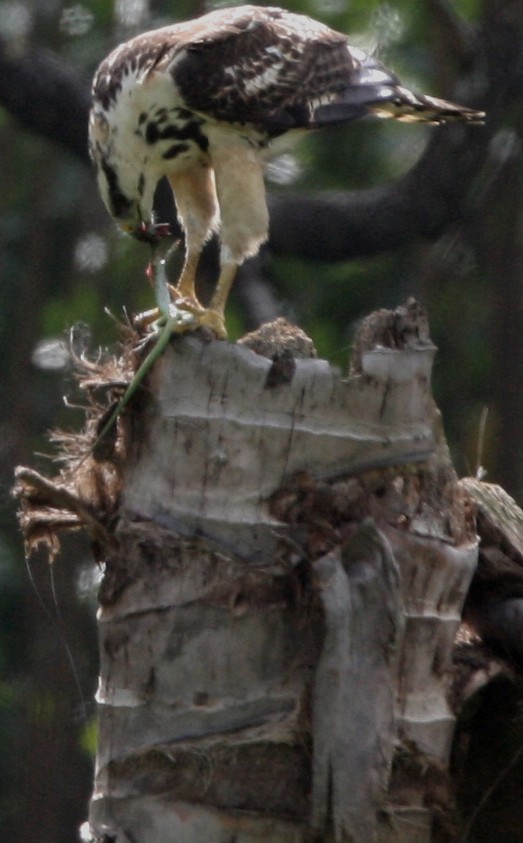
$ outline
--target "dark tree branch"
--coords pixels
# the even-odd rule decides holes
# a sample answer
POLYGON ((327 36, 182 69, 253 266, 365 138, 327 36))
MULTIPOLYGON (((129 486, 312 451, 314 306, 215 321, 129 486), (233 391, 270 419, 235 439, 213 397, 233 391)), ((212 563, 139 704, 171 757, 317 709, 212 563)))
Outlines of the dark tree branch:
POLYGON ((0 104, 27 129, 61 145, 85 163, 89 162, 87 142, 87 124, 90 99, 88 84, 75 73, 74 69, 49 51, 35 48, 20 52, 3 39, 0 39, 0 104))
POLYGON ((427 8, 433 20, 445 34, 446 51, 451 54, 453 58, 458 61, 462 70, 473 65, 475 61, 475 52, 477 48, 476 35, 476 29, 466 22, 449 0, 427 0, 427 8))
POLYGON ((316 194, 273 194, 269 198, 271 224, 270 247, 275 253, 287 253, 313 259, 334 261, 386 252, 422 238, 433 240, 466 215, 468 187, 483 162, 489 134, 484 127, 470 131, 461 125, 434 130, 434 135, 421 159, 405 176, 395 182, 365 191, 343 192, 324 192, 316 194))

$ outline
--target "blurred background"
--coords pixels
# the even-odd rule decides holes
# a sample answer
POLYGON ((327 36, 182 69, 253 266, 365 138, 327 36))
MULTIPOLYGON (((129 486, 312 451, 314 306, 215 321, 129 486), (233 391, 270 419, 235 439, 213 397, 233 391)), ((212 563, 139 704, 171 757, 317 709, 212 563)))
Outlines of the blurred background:
MULTIPOLYGON (((299 324, 313 338, 320 354, 345 371, 357 322, 375 308, 397 306, 413 294, 428 310, 433 340, 439 349, 434 372, 434 394, 441 409, 456 468, 460 474, 476 473, 480 462, 490 479, 523 501, 523 212, 523 4, 518 0, 397 0, 387 3, 370 0, 305 0, 285 4, 351 34, 353 43, 375 53, 415 89, 488 110, 489 119, 483 128, 435 128, 368 120, 312 135, 294 152, 270 164, 268 175, 272 220, 271 239, 259 258, 246 264, 230 301, 227 317, 231 339, 279 314, 299 324)), ((88 161, 86 131, 90 79, 96 67, 113 46, 139 32, 208 11, 215 6, 191 0, 86 0, 77 4, 53 0, 0 0, 0 357, 0 681, 0 839, 16 843, 70 843, 85 816, 91 786, 96 675, 96 573, 82 539, 69 539, 53 567, 36 555, 27 570, 10 492, 15 464, 29 464, 51 475, 56 469, 46 434, 50 428, 76 428, 83 418, 78 403, 68 350, 71 334, 76 347, 92 352, 117 343, 117 329, 106 308, 117 317, 152 306, 152 292, 144 278, 147 248, 118 233, 101 204, 88 161)), ((203 288, 215 257, 212 245, 202 268, 203 288)))

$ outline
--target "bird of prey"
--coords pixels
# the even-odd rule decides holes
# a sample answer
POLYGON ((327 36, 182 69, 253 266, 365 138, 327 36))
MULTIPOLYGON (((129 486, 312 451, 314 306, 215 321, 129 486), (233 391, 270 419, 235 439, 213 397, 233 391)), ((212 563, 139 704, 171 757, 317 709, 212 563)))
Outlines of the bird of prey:
POLYGON ((226 337, 224 307, 238 267, 247 258, 255 255, 269 234, 264 181, 265 160, 284 151, 307 132, 369 114, 401 120, 440 123, 451 121, 482 122, 484 113, 429 96, 416 94, 401 85, 399 78, 375 58, 350 45, 346 36, 308 17, 278 8, 247 5, 233 8, 222 8, 198 18, 145 33, 117 47, 102 63, 94 76, 90 122, 90 148, 103 201, 122 230, 153 243, 162 229, 153 220, 153 195, 160 178, 167 177, 174 194, 178 215, 185 237, 185 261, 173 295, 178 306, 194 314, 196 324, 210 325, 218 337, 226 337), (202 307, 195 294, 195 275, 202 248, 214 232, 220 232, 220 272, 216 288, 207 310, 202 307))

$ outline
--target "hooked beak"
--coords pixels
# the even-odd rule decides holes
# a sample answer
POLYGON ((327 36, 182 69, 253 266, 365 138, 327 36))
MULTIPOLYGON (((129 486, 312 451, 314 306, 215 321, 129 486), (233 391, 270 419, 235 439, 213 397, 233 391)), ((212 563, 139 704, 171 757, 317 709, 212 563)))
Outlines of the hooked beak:
POLYGON ((172 235, 171 227, 169 223, 147 223, 142 221, 138 226, 131 224, 123 224, 122 229, 133 237, 141 242, 147 243, 151 245, 157 245, 163 239, 172 235))

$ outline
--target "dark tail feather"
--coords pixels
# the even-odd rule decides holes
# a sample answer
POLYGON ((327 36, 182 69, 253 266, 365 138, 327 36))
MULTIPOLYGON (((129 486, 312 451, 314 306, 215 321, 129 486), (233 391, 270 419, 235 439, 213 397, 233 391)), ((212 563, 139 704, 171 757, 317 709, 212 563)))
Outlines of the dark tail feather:
POLYGON ((316 108, 313 115, 313 124, 318 127, 343 122, 370 114, 383 118, 391 118, 405 122, 423 122, 437 124, 452 122, 463 122, 471 124, 483 124, 485 117, 484 112, 425 95, 418 95, 398 85, 388 89, 363 86, 349 89, 335 99, 316 108))
POLYGON ((463 106, 444 100, 425 95, 416 94, 398 85, 393 91, 390 100, 380 103, 369 104, 369 112, 378 116, 389 117, 408 122, 425 122, 432 123, 465 122, 471 124, 483 124, 485 117, 485 112, 463 106))
POLYGON ((346 87, 331 95, 328 100, 312 105, 311 123, 318 127, 329 124, 342 122, 369 114, 409 122, 443 123, 455 121, 481 125, 485 117, 484 112, 429 96, 417 94, 402 86, 397 76, 374 57, 367 55, 348 47, 353 66, 348 76, 346 87))

